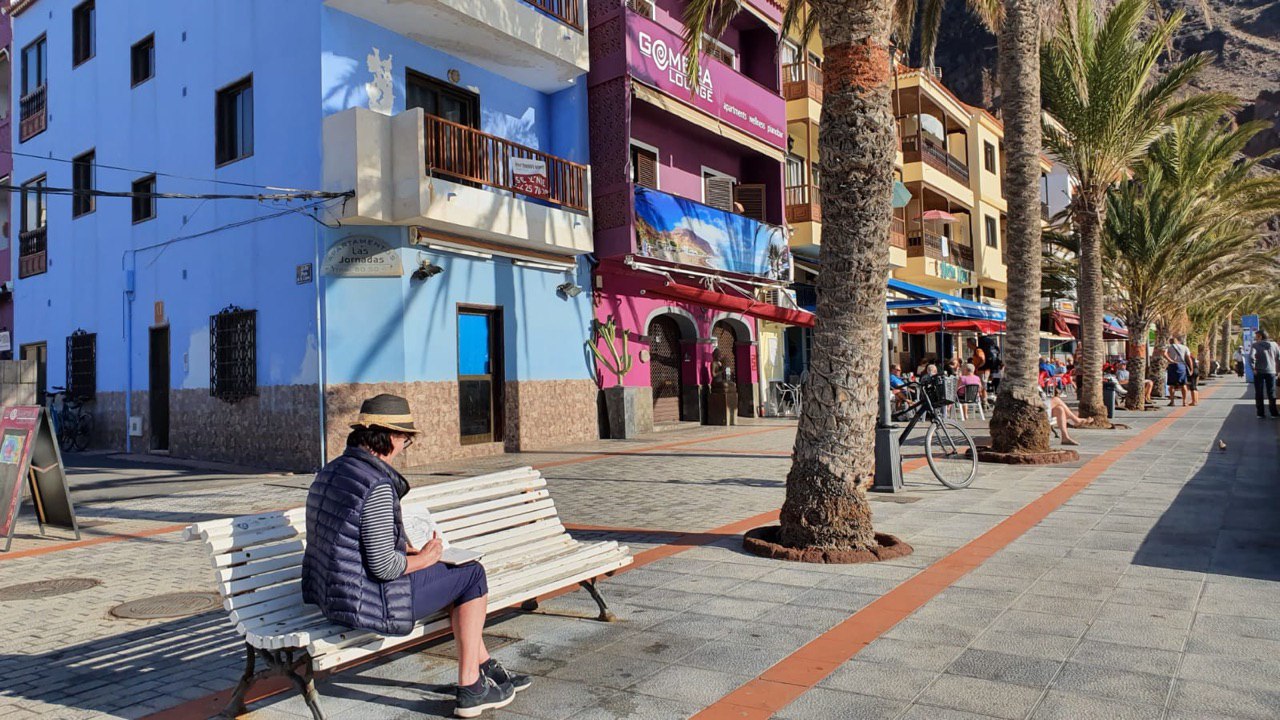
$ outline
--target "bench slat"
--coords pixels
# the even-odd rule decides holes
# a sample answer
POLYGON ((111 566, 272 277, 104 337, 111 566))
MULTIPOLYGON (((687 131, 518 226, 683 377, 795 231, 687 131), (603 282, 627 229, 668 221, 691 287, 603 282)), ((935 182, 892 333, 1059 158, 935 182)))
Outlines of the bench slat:
POLYGON ((554 515, 554 502, 548 498, 534 502, 518 504, 487 512, 482 512, 446 522, 437 523, 447 538, 458 535, 463 531, 476 526, 489 527, 496 523, 507 523, 497 526, 503 528, 523 523, 517 519, 530 513, 545 509, 551 510, 554 515))
POLYGON ((230 596, 224 595, 223 606, 228 612, 249 607, 253 605, 268 601, 292 593, 296 593, 301 597, 301 582, 299 580, 230 596))
POLYGON ((301 578, 302 565, 298 564, 284 569, 251 577, 245 579, 219 583, 219 589, 224 597, 251 590, 254 590, 287 581, 301 578))
POLYGON ((412 491, 402 499, 402 507, 409 508, 423 506, 436 511, 445 511, 457 507, 465 507, 478 501, 536 491, 546 487, 546 481, 538 475, 513 480, 498 484, 490 484, 453 493, 427 495, 412 491))
POLYGON ((301 567, 303 554, 299 552, 294 554, 272 557, 215 571, 215 577, 221 582, 228 582, 243 579, 297 565, 301 567))
POLYGON ((431 510, 425 503, 407 506, 403 506, 406 512, 420 507, 426 507, 432 518, 437 524, 442 525, 464 519, 469 516, 528 503, 532 503, 549 498, 549 492, 543 488, 538 490, 516 493, 471 505, 461 506, 446 510, 431 510))
POLYGON ((214 555, 212 563, 215 570, 226 567, 277 556, 301 552, 304 548, 304 541, 299 539, 268 545, 262 545, 239 551, 214 555))
POLYGON ((535 476, 540 477, 540 473, 529 466, 526 466, 503 471, 422 486, 412 489, 405 499, 415 500, 419 498, 455 494, 486 485, 495 484, 522 479, 535 476))
POLYGON ((539 520, 558 517, 556 510, 552 505, 528 512, 480 525, 476 525, 458 529, 447 535, 451 542, 485 535, 496 530, 501 530, 519 526, 539 520))

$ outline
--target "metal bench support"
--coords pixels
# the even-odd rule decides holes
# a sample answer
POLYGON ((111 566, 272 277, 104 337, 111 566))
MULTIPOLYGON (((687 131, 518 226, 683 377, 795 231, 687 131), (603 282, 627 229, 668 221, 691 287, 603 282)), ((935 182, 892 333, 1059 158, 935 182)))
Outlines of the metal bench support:
POLYGON ((596 587, 596 579, 580 581, 580 585, 588 591, 599 607, 600 613, 597 619, 603 622, 612 622, 616 620, 616 616, 609 610, 603 598, 596 587))
POLYGON ((250 687, 260 680, 277 675, 283 675, 289 680, 302 696, 314 720, 324 720, 324 715, 319 705, 319 695, 315 687, 314 674, 309 656, 295 659, 294 650, 266 650, 253 647, 246 642, 246 657, 245 670, 236 688, 228 705, 221 715, 232 720, 246 711, 244 699, 250 687), (256 661, 260 657, 267 664, 268 668, 255 673, 256 661))

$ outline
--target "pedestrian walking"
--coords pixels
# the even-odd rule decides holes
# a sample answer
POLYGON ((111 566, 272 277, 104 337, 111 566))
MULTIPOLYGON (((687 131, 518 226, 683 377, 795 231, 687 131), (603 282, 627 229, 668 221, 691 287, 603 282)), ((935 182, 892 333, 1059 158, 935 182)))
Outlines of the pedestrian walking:
POLYGON ((1269 403, 1270 416, 1280 418, 1280 413, 1277 409, 1276 390, 1277 371, 1280 370, 1280 345, 1270 339, 1265 331, 1259 330, 1250 351, 1250 361, 1254 376, 1256 412, 1259 418, 1264 418, 1264 393, 1269 403))
POLYGON ((472 719, 488 709, 504 707, 513 700, 515 692, 531 685, 531 678, 508 671, 488 654, 482 635, 487 612, 488 585, 484 567, 476 561, 451 566, 441 562, 444 547, 438 533, 420 547, 410 545, 399 504, 409 489, 406 479, 390 464, 412 443, 417 432, 407 399, 385 393, 364 401, 348 438, 345 452, 320 470, 309 490, 306 511, 307 541, 301 573, 304 601, 317 606, 327 619, 342 625, 394 636, 409 634, 417 621, 447 607, 459 651, 455 715, 472 719))
POLYGON ((1233 367, 1238 377, 1243 377, 1244 373, 1244 356, 1243 349, 1239 347, 1235 349, 1233 356, 1233 367))
POLYGON ((1175 402, 1173 391, 1177 390, 1181 394, 1184 408, 1188 403, 1188 375, 1191 364, 1191 350, 1175 336, 1170 336, 1167 344, 1163 351, 1164 357, 1169 363, 1166 374, 1169 391, 1169 407, 1174 406, 1175 402))

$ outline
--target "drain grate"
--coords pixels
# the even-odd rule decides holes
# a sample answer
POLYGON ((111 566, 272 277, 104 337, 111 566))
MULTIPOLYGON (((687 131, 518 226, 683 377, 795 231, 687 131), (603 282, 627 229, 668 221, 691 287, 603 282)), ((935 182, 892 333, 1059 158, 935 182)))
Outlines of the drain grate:
POLYGON ((31 600, 76 592, 89 589, 102 584, 101 580, 86 578, 61 578, 27 583, 0 588, 0 601, 31 600))
POLYGON ((112 608, 108 613, 115 617, 125 619, 157 619, 190 616, 221 607, 219 596, 215 593, 201 592, 180 592, 155 596, 127 602, 112 608))

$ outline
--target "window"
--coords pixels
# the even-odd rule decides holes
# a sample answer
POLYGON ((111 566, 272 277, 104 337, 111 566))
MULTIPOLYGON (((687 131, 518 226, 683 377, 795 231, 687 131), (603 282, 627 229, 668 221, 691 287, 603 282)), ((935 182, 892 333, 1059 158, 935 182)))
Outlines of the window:
POLYGON ((78 400, 90 400, 95 397, 96 387, 96 334, 78 330, 66 338, 66 362, 67 396, 78 400))
POLYGON ((154 35, 150 35, 132 46, 131 51, 131 86, 136 86, 154 77, 155 48, 154 41, 154 35))
POLYGON ((78 65, 92 58, 96 51, 95 24, 96 14, 94 0, 88 0, 75 7, 72 12, 72 38, 73 66, 78 65))
POLYGON ((137 223, 156 218, 156 201, 154 197, 139 197, 138 194, 154 194, 156 190, 156 175, 151 175, 132 182, 132 191, 135 195, 132 199, 132 222, 137 223))
POLYGON ((732 68, 737 69, 737 55, 735 50, 717 39, 708 34, 703 33, 703 44, 704 52, 710 56, 717 59, 732 68))
POLYGON ((422 108, 425 114, 472 128, 478 128, 480 119, 479 106, 479 97, 465 89, 408 69, 406 73, 406 108, 422 108))
POLYGON ((627 0, 627 6, 632 10, 650 19, 654 19, 654 0, 627 0))
POLYGON ((785 171, 785 187, 790 188, 808 185, 805 158, 792 154, 788 154, 786 158, 785 171))
POLYGON ((995 248, 999 248, 996 219, 990 216, 984 216, 985 230, 985 242, 988 247, 995 248))
POLYGON ((658 189, 658 157, 656 151, 632 144, 631 149, 631 181, 635 184, 654 189, 658 189))
POLYGON ((19 262, 19 278, 24 278, 44 273, 47 269, 46 192, 47 179, 44 175, 23 184, 21 190, 21 204, 19 262))
POLYGON ((995 174, 996 171, 996 149, 992 143, 984 141, 984 169, 995 174))
POLYGON ((251 156, 253 152, 253 128, 254 122, 252 77, 250 76, 219 91, 216 98, 216 163, 221 165, 251 156))
POLYGON ((44 87, 46 83, 47 73, 46 38, 42 36, 22 49, 22 84, 21 88, 22 96, 25 97, 44 87))
POLYGON ((22 52, 20 114, 19 142, 24 142, 47 129, 46 87, 47 65, 45 36, 42 36, 24 48, 22 52))
POLYGON ((73 217, 79 217, 94 211, 96 206, 95 197, 92 192, 95 188, 95 151, 89 151, 73 159, 72 167, 73 183, 72 212, 73 217))
POLYGON ((703 168, 703 203, 710 206, 729 212, 734 212, 734 193, 735 179, 719 172, 703 168))
POLYGON ((256 310, 244 310, 232 304, 210 318, 210 395, 232 403, 257 394, 256 381, 256 310))
POLYGON ((46 219, 46 201, 45 188, 48 182, 44 175, 23 184, 21 191, 22 204, 21 215, 21 234, 45 229, 46 219))

